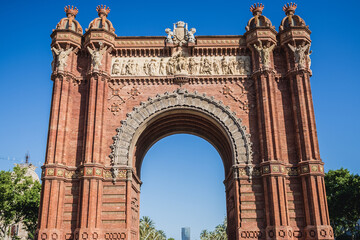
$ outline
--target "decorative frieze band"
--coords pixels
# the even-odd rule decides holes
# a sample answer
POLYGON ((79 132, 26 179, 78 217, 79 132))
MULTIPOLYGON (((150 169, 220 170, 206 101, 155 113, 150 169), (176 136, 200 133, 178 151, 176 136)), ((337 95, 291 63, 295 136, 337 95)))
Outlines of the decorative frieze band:
MULTIPOLYGON (((75 169, 70 169, 54 166, 50 166, 44 168, 42 172, 42 177, 52 177, 63 178, 69 180, 74 179, 78 179, 84 177, 95 177, 102 178, 105 180, 113 181, 115 176, 117 180, 126 179, 129 171, 132 171, 129 169, 122 169, 118 167, 117 168, 89 166, 82 167, 75 169), (116 169, 116 173, 114 173, 114 169, 116 169)), ((254 166, 249 173, 249 167, 246 166, 242 167, 238 167, 234 166, 234 169, 236 169, 236 175, 241 178, 247 178, 251 172, 251 177, 260 177, 264 175, 277 174, 285 175, 290 177, 302 175, 307 174, 324 174, 324 169, 323 164, 319 163, 313 164, 307 164, 299 166, 293 166, 291 167, 279 164, 272 164, 261 166, 254 166)))
MULTIPOLYGON (((42 178, 45 177, 51 177, 62 178, 67 180, 80 179, 78 178, 89 177, 94 177, 101 178, 105 180, 113 181, 113 174, 112 170, 108 167, 102 167, 104 168, 91 166, 91 167, 85 166, 87 167, 82 167, 75 169, 68 169, 55 166, 51 166, 44 168, 42 172, 42 178)), ((127 173, 132 170, 126 169, 118 169, 117 172, 116 178, 117 180, 126 179, 127 175, 127 173)))
POLYGON ((113 57, 112 60, 111 76, 164 76, 180 74, 183 75, 251 75, 251 61, 250 56, 224 56, 202 57, 187 57, 182 51, 172 57, 155 57, 151 58, 145 57, 139 57, 135 58, 131 57, 113 57))

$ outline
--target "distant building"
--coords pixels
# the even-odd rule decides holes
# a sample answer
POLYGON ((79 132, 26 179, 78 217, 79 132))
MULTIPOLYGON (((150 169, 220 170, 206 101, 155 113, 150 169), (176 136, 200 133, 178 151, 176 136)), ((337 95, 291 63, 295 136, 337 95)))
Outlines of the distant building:
POLYGON ((182 231, 182 240, 190 240, 190 228, 188 227, 183 227, 181 233, 182 231))

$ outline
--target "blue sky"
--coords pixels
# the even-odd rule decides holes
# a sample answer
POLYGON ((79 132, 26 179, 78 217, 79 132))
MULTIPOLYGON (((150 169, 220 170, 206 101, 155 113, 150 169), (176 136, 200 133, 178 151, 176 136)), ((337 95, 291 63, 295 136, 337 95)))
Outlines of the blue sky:
MULTIPOLYGON (((97 14, 95 9, 98 4, 108 4, 111 9, 109 16, 119 36, 165 36, 164 29, 181 19, 189 23, 189 27, 195 27, 197 31, 196 35, 240 35, 244 33, 246 24, 251 16, 249 8, 253 1, 215 1, 209 0, 191 1, 62 1, 13 1, 2 2, 0 73, 0 169, 10 169, 15 162, 22 161, 26 152, 30 151, 31 159, 39 167, 44 160, 46 144, 52 85, 50 78, 52 55, 50 49, 50 34, 60 19, 65 16, 63 9, 66 4, 75 5, 80 9, 77 18, 84 30, 97 14)), ((359 125, 360 109, 359 45, 360 29, 357 12, 360 6, 360 1, 355 0, 343 2, 331 0, 309 1, 311 0, 298 1, 297 14, 304 18, 312 31, 312 65, 313 75, 311 82, 321 156, 324 162, 326 170, 344 167, 355 173, 359 173, 359 156, 357 151, 360 147, 360 129, 359 125)), ((141 198, 141 214, 151 216, 159 228, 164 230, 170 236, 180 239, 180 227, 186 225, 191 227, 192 239, 198 239, 199 230, 206 228, 210 230, 217 224, 221 222, 225 214, 225 199, 223 181, 223 168, 217 152, 205 141, 197 137, 186 135, 176 135, 164 139, 154 145, 146 156, 142 171, 143 188, 141 198), (175 190, 165 194, 161 189, 171 188, 175 190), (163 201, 157 201, 157 197, 163 201)), ((282 8, 285 1, 264 0, 264 14, 270 19, 277 29, 284 15, 282 8)))

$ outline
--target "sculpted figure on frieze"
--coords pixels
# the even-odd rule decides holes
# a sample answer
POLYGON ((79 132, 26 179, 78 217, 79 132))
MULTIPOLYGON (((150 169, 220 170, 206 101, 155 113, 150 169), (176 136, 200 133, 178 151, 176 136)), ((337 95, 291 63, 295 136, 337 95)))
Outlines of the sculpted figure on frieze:
POLYGON ((272 44, 268 43, 267 46, 263 46, 261 41, 259 41, 259 45, 258 47, 255 43, 254 46, 254 48, 258 51, 261 61, 262 64, 264 68, 269 68, 270 66, 271 58, 271 54, 275 46, 275 44, 271 45, 272 44))
POLYGON ((218 59, 214 59, 213 64, 214 75, 215 74, 220 74, 220 61, 218 59))
POLYGON ((297 46, 293 46, 289 44, 288 45, 290 49, 291 49, 294 54, 294 59, 296 64, 297 63, 298 64, 298 68, 301 69, 305 68, 306 66, 306 60, 308 59, 308 55, 307 57, 309 51, 310 45, 305 45, 305 43, 303 43, 303 44, 296 47, 297 46))
POLYGON ((212 65, 209 59, 207 58, 206 57, 203 61, 202 66, 202 74, 211 74, 212 66, 212 65))
POLYGON ((174 71, 175 69, 175 60, 174 58, 170 58, 167 63, 166 67, 166 71, 168 75, 172 75, 176 72, 174 71))
POLYGON ((160 61, 159 66, 159 74, 161 75, 165 75, 166 71, 166 65, 164 60, 163 57, 160 61))
POLYGON ((117 61, 116 59, 112 67, 112 74, 117 75, 121 73, 121 67, 120 62, 117 58, 117 61))
POLYGON ((63 71, 67 65, 67 60, 70 53, 73 49, 73 47, 69 48, 70 49, 65 50, 61 48, 59 49, 57 49, 54 47, 51 48, 53 55, 53 61, 51 65, 52 65, 52 69, 54 72, 55 68, 56 65, 57 69, 58 70, 63 71))
POLYGON ((189 62, 188 68, 189 74, 196 74, 197 70, 197 66, 198 64, 193 57, 190 57, 189 62))
POLYGON ((236 72, 237 64, 236 60, 232 59, 231 59, 229 64, 228 73, 231 74, 235 74, 236 72))
POLYGON ((227 73, 228 75, 228 69, 229 67, 228 62, 225 58, 224 56, 221 61, 221 64, 222 74, 226 75, 227 73))
POLYGON ((105 47, 102 47, 102 42, 100 42, 99 45, 100 45, 99 49, 95 50, 92 49, 88 46, 87 48, 91 56, 91 62, 93 70, 99 70, 99 69, 102 64, 101 62, 103 57, 103 55, 106 51, 107 49, 106 45, 105 47))
POLYGON ((157 63, 155 59, 152 59, 148 64, 147 69, 148 67, 148 75, 152 76, 156 75, 157 71, 157 63))
POLYGON ((184 54, 185 53, 180 52, 179 54, 174 57, 175 61, 175 73, 178 74, 187 74, 188 72, 187 66, 188 67, 187 63, 187 59, 184 54))

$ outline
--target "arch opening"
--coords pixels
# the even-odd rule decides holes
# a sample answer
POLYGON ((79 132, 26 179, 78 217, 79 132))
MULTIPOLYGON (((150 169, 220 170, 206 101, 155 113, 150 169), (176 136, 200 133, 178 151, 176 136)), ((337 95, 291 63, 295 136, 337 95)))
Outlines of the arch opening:
POLYGON ((156 98, 149 98, 147 102, 142 102, 139 107, 135 107, 132 112, 127 114, 127 119, 122 122, 122 126, 117 129, 117 135, 113 137, 114 141, 111 147, 112 151, 110 158, 112 159, 113 173, 117 173, 117 169, 125 166, 133 168, 134 171, 140 172, 142 158, 151 145, 163 137, 178 132, 184 132, 200 136, 212 143, 222 156, 226 173, 229 173, 231 166, 246 165, 249 170, 247 174, 251 177, 252 152, 250 138, 250 134, 246 133, 246 127, 242 125, 241 119, 237 118, 233 112, 220 101, 216 101, 213 97, 209 97, 204 94, 190 93, 186 90, 178 89, 174 92, 156 96, 156 98), (170 116, 179 113, 176 117, 166 118, 167 113, 170 116), (159 121, 155 120, 163 118, 167 120, 159 121), (137 144, 139 140, 141 144, 137 144))
POLYGON ((251 181, 252 169, 252 145, 250 141, 250 135, 240 119, 226 106, 220 101, 216 101, 213 97, 209 97, 204 94, 190 93, 187 90, 179 89, 171 93, 167 92, 154 98, 150 98, 145 102, 141 102, 140 106, 134 108, 132 112, 128 113, 126 120, 122 121, 121 127, 117 129, 117 135, 113 137, 114 142, 111 147, 112 151, 110 157, 112 161, 113 182, 116 182, 119 170, 127 173, 126 178, 131 181, 131 188, 128 184, 128 198, 132 205, 131 209, 134 209, 132 218, 133 233, 138 232, 139 220, 138 201, 140 198, 140 189, 141 183, 140 176, 142 163, 145 155, 152 145, 164 137, 178 133, 186 133, 198 136, 206 140, 213 145, 218 152, 223 162, 225 177, 227 219, 228 221, 228 233, 229 239, 233 239, 236 234, 238 223, 236 212, 239 203, 234 199, 238 199, 238 185, 234 183, 238 180, 239 168, 246 168, 246 174, 251 181))
POLYGON ((224 177, 223 164, 219 153, 210 142, 200 137, 189 134, 177 133, 170 136, 167 136, 156 142, 145 155, 142 165, 142 182, 140 198, 140 219, 145 216, 150 217, 155 223, 156 230, 163 230, 168 238, 172 237, 179 240, 181 227, 191 227, 191 239, 198 239, 202 230, 214 230, 216 226, 223 222, 226 215, 226 200, 225 187, 223 183, 224 177))
POLYGON ((134 148, 133 165, 135 171, 139 178, 141 178, 141 168, 143 160, 148 150, 157 142, 163 138, 172 135, 180 133, 191 134, 202 138, 209 142, 218 152, 223 162, 225 176, 228 174, 233 164, 233 159, 231 142, 225 131, 218 123, 201 112, 185 109, 176 109, 163 112, 150 120, 146 125, 146 127, 138 138, 134 148))

